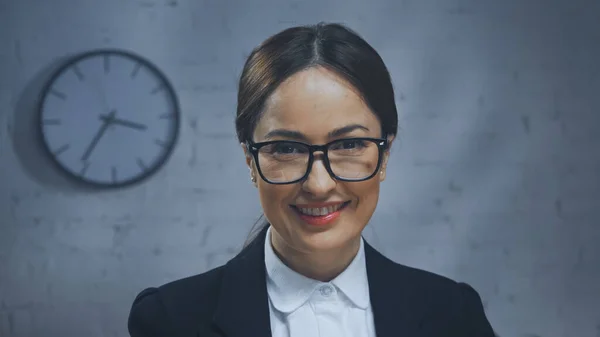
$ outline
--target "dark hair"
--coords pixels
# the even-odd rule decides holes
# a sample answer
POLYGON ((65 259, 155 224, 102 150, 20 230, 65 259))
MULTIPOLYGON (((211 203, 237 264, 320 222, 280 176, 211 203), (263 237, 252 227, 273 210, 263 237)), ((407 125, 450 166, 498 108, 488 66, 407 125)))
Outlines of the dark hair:
MULTIPOLYGON (((383 137, 397 134, 398 119, 393 87, 390 75, 380 55, 362 38, 358 34, 342 24, 332 23, 320 23, 315 25, 288 28, 270 37, 252 51, 245 63, 239 82, 236 121, 236 131, 239 142, 243 143, 252 139, 253 132, 262 114, 265 103, 278 86, 292 75, 308 68, 320 66, 332 71, 350 83, 362 97, 365 103, 381 121, 383 137)), ((262 214, 251 230, 250 235, 244 246, 248 245, 264 227, 270 225, 265 219, 257 230, 256 227, 264 216, 262 214)))

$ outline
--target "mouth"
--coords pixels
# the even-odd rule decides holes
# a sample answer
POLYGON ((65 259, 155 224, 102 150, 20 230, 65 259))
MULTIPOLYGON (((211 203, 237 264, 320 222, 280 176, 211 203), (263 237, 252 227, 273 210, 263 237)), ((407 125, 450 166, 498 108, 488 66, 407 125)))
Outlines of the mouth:
POLYGON ((305 222, 311 225, 317 226, 321 226, 326 225, 331 223, 339 217, 341 213, 352 201, 345 201, 347 202, 324 205, 318 205, 321 207, 311 207, 296 205, 289 205, 301 219, 305 222))

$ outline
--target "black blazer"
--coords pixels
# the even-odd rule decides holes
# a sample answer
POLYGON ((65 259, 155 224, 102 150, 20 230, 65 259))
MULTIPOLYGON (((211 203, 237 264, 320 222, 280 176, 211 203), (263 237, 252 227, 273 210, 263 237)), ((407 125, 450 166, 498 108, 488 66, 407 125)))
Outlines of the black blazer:
MULTIPOLYGON (((264 259, 265 228, 254 241, 226 264, 204 273, 175 281, 156 288, 146 288, 135 298, 129 316, 128 327, 131 337, 271 337, 270 320, 264 259)), ((377 337, 494 337, 494 333, 485 315, 481 300, 478 294, 471 286, 428 272, 395 263, 382 255, 365 242, 365 254, 371 301, 377 337)))

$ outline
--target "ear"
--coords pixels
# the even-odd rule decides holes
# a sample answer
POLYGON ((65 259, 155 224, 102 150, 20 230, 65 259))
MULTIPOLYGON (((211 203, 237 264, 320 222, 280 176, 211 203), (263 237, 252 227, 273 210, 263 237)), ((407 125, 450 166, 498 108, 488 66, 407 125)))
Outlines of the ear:
POLYGON ((248 167, 250 171, 250 178, 252 179, 253 183, 256 187, 257 184, 256 182, 257 180, 257 173, 255 165, 252 154, 249 151, 245 143, 240 143, 244 153, 246 164, 248 167))
POLYGON ((252 169, 252 156, 247 147, 245 143, 240 143, 240 147, 241 146, 244 153, 246 163, 249 168, 252 169))
POLYGON ((393 141, 396 138, 393 136, 388 136, 387 141, 388 139, 388 145, 385 151, 384 151, 381 165, 379 175, 380 182, 384 181, 386 176, 386 171, 389 158, 391 152, 391 148, 393 141))

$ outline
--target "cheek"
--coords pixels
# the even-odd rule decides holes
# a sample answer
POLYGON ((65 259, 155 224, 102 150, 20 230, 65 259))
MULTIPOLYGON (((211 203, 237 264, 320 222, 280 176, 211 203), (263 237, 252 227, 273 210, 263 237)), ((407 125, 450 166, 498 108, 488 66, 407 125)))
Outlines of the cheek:
POLYGON ((259 196, 261 203, 263 209, 266 215, 276 216, 275 214, 281 210, 285 210, 295 192, 293 186, 281 185, 274 185, 262 182, 258 186, 259 196))
POLYGON ((368 181, 363 182, 359 183, 353 183, 348 185, 348 190, 357 201, 357 206, 359 211, 369 212, 373 210, 377 204, 379 193, 380 181, 375 177, 368 181))

